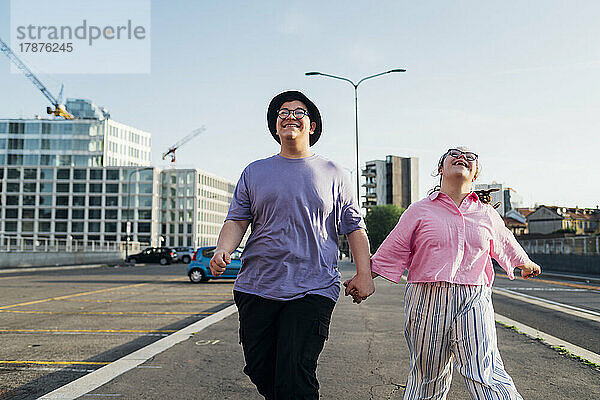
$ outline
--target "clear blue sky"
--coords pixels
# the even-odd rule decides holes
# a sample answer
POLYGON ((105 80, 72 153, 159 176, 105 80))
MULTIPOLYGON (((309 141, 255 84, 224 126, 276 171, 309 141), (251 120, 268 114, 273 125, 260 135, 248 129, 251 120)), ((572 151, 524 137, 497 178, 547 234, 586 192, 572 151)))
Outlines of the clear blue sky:
MULTIPOLYGON (((600 111, 600 1, 442 1, 253 2, 179 1, 152 1, 152 62, 150 74, 40 75, 54 92, 63 81, 66 96, 87 98, 110 109, 113 119, 153 133, 153 163, 163 165, 159 155, 179 138, 203 124, 207 131, 178 151, 177 167, 196 167, 235 181, 247 163, 278 152, 278 147, 268 133, 265 120, 266 106, 274 94, 286 89, 300 89, 315 101, 324 117, 324 132, 314 151, 354 170, 354 115, 352 86, 343 82, 320 77, 305 77, 303 72, 315 70, 356 79, 401 66, 409 71, 404 74, 392 74, 366 82, 359 88, 360 160, 384 159, 387 154, 419 157, 421 196, 436 182, 431 176, 440 154, 453 145, 467 145, 479 153, 483 170, 479 182, 502 182, 521 193, 527 204, 596 207, 600 202, 600 111)), ((25 77, 9 73, 9 60, 0 58, 0 117, 31 116, 44 110, 47 102, 25 77)), ((10 2, 0 2, 0 37, 9 40, 10 2)))

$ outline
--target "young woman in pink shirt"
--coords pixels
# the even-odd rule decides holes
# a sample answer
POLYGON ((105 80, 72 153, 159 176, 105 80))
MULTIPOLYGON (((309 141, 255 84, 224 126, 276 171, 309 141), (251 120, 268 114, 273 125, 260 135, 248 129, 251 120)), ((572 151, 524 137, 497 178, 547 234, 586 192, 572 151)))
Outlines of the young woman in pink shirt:
MULTIPOLYGON (((438 165, 440 184, 429 196, 409 206, 395 227, 372 258, 372 274, 398 283, 404 271, 408 270, 405 298, 405 334, 411 357, 411 364, 404 399, 445 399, 451 383, 453 365, 460 372, 473 399, 522 399, 511 378, 505 370, 497 346, 494 313, 491 300, 491 287, 494 277, 492 258, 505 270, 510 279, 514 279, 513 268, 520 268, 522 277, 529 278, 541 273, 540 267, 532 262, 492 206, 482 202, 471 187, 479 172, 478 156, 464 147, 449 149, 441 158, 438 165)), ((354 294, 349 280, 347 294, 354 294)))

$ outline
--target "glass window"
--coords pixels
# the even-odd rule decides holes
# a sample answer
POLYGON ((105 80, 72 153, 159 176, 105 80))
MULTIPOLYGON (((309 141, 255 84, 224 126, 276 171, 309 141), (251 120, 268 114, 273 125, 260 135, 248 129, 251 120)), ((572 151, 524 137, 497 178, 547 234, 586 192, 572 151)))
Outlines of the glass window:
POLYGON ((56 205, 59 206, 68 206, 69 204, 69 197, 67 196, 56 196, 56 205))
POLYGON ((88 222, 88 232, 100 232, 100 222, 88 222))
POLYGON ((7 156, 7 160, 6 164, 11 165, 23 165, 23 155, 19 154, 8 154, 7 156))
MULTIPOLYGON (((36 192, 36 183, 23 183, 23 192, 31 193, 36 192)), ((10 185, 10 184, 11 183, 7 184, 10 185)))
POLYGON ((55 212, 55 219, 59 219, 64 220, 68 219, 68 209, 56 209, 55 212))
POLYGON ((84 219, 84 209, 72 209, 72 219, 84 219))
POLYGON ((144 194, 152 194, 153 192, 153 185, 151 184, 139 184, 139 193, 144 194))
POLYGON ((18 205, 19 203, 19 196, 6 196, 6 204, 9 205, 18 205))
POLYGON ((35 209, 33 208, 23 208, 22 211, 22 218, 25 219, 34 219, 35 217, 35 209))
POLYGON ((9 168, 7 172, 7 178, 10 179, 20 179, 21 173, 20 169, 13 168, 9 168))
POLYGON ((89 209, 88 212, 88 219, 101 219, 101 209, 89 209))
POLYGON ((53 190, 53 183, 51 182, 40 182, 40 187, 39 191, 42 192, 52 192, 53 190))
POLYGON ((16 232, 17 230, 17 221, 5 221, 5 231, 8 232, 16 232))
POLYGON ((150 196, 139 196, 139 207, 152 207, 152 197, 150 196))
POLYGON ((39 205, 52 206, 52 196, 41 196, 40 194, 39 199, 39 205))
POLYGON ((106 209, 105 212, 105 219, 117 219, 118 217, 118 210, 114 209, 106 209))
POLYGON ((82 222, 72 222, 71 225, 71 231, 74 232, 84 232, 84 223, 82 222))
POLYGON ((119 170, 107 170, 106 173, 106 179, 109 180, 119 180, 119 170))
POLYGON ((73 179, 78 180, 85 180, 87 176, 87 171, 84 169, 75 169, 73 172, 73 179))
POLYGON ((19 193, 20 191, 19 186, 21 185, 18 183, 12 183, 12 182, 6 184, 6 191, 9 192, 19 193))
POLYGON ((139 172, 139 180, 142 181, 152 181, 153 179, 153 170, 142 170, 140 171, 139 172))
MULTIPOLYGON (((73 187, 72 191, 75 193, 84 193, 86 189, 86 184, 84 183, 73 183, 73 187)), ((60 185, 59 183, 58 185, 60 185)))
POLYGON ((184 232, 184 224, 179 224, 178 226, 178 230, 180 234, 183 234, 184 232))
POLYGON ((52 210, 50 209, 44 209, 40 208, 39 210, 38 208, 38 214, 40 219, 51 219, 52 217, 52 210))
POLYGON ((35 195, 23 195, 23 205, 35 205, 35 201, 36 197, 35 195))
POLYGON ((17 219, 18 217, 18 209, 14 208, 7 208, 5 211, 5 217, 8 218, 13 219, 17 219))
POLYGON ((90 183, 89 186, 89 192, 92 193, 102 193, 102 184, 98 183, 90 183))
POLYGON ((152 211, 150 210, 139 210, 138 213, 138 219, 152 219, 152 211))
MULTIPOLYGON (((73 196, 72 201, 73 206, 85 206, 85 197, 83 196, 73 196)), ((74 185, 75 187, 75 184, 74 185)))
POLYGON ((67 222, 55 222, 55 232, 67 232, 67 222))
POLYGON ((51 230, 51 223, 49 222, 39 222, 38 225, 38 230, 41 232, 50 232, 51 230))
POLYGON ((54 178, 54 170, 52 169, 42 168, 40 171, 40 179, 53 180, 54 178))
POLYGON ((105 225, 105 232, 116 232, 117 230, 117 223, 113 222, 106 222, 105 225))
POLYGON ((70 179, 70 169, 58 169, 57 172, 57 179, 70 179))
POLYGON ((29 180, 33 180, 37 179, 37 169, 33 168, 25 168, 24 171, 24 179, 29 180))
POLYGON ((116 196, 107 196, 105 199, 105 206, 118 206, 118 197, 116 196))
POLYGON ((117 184, 106 184, 106 193, 118 193, 119 189, 119 185, 117 184))
POLYGON ((99 196, 90 196, 89 199, 89 206, 101 206, 102 204, 102 198, 99 196))
POLYGON ((137 227, 138 228, 137 232, 142 232, 146 233, 151 231, 151 223, 143 222, 138 222, 137 227))
POLYGON ((69 191, 69 184, 67 183, 57 183, 56 186, 56 191, 60 193, 68 193, 69 191))
POLYGON ((102 174, 103 170, 99 169, 91 169, 90 172, 90 179, 93 180, 102 180, 102 174))

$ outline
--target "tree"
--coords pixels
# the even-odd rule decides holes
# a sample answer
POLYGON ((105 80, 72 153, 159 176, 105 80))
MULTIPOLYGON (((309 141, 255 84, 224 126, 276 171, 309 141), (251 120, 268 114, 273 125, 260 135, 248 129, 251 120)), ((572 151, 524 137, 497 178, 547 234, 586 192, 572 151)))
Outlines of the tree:
POLYGON ((369 238, 371 250, 371 253, 375 253, 381 244, 395 226, 405 209, 392 204, 386 204, 373 207, 368 211, 365 217, 365 221, 369 238))

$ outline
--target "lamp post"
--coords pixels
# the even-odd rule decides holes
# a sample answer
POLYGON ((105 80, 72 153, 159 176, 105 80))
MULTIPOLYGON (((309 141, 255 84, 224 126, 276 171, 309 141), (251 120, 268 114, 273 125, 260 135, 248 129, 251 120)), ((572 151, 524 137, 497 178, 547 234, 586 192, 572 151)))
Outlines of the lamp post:
POLYGON ((359 170, 360 172, 359 157, 359 139, 358 116, 358 105, 357 94, 358 86, 363 82, 369 79, 377 77, 383 75, 391 73, 402 72, 406 72, 406 70, 404 69, 397 68, 363 78, 356 83, 351 80, 347 78, 324 73, 314 71, 305 73, 306 76, 313 76, 318 75, 328 77, 345 81, 350 83, 354 88, 355 110, 355 129, 356 151, 356 180, 357 198, 360 208, 360 177, 359 170))
POLYGON ((135 168, 129 172, 128 179, 128 184, 127 191, 128 189, 127 200, 127 209, 126 232, 126 247, 125 251, 126 259, 127 262, 130 234, 130 227, 131 221, 130 223, 131 211, 130 205, 131 189, 131 179, 133 174, 145 170, 153 170, 155 167, 138 167, 140 168, 135 168))

